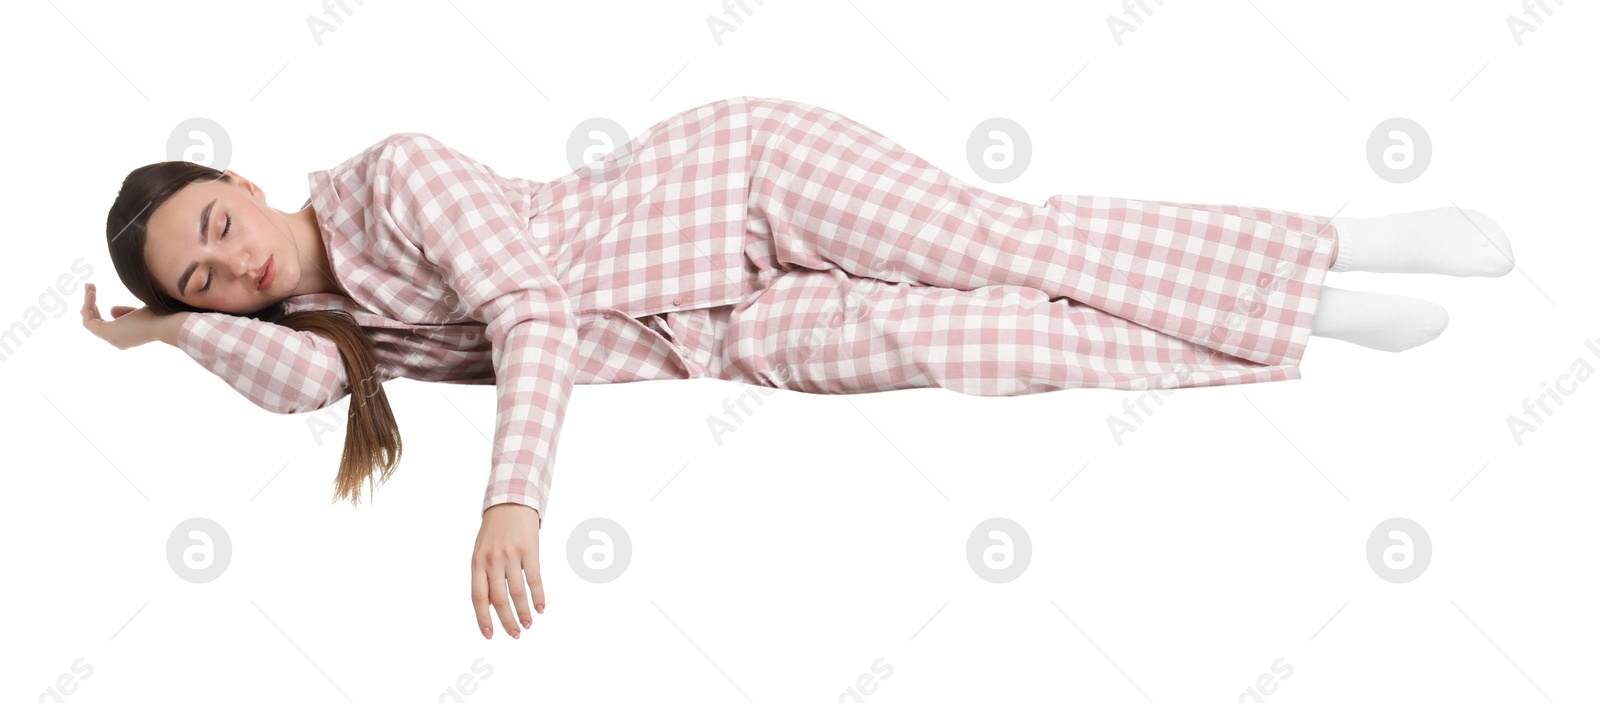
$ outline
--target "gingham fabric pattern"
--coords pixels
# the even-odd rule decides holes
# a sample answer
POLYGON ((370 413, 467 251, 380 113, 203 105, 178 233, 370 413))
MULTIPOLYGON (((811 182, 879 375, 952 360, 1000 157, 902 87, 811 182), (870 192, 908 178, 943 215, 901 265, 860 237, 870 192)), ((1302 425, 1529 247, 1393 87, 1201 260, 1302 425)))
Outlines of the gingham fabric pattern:
MULTIPOLYGON (((425 134, 394 134, 332 169, 309 173, 311 195, 343 294, 291 297, 287 309, 342 309, 353 315, 375 341, 381 377, 497 385, 497 426, 483 508, 514 501, 545 511, 561 423, 573 384, 711 377, 828 394, 935 385, 974 394, 1011 395, 1068 387, 1165 388, 1295 379, 1333 244, 1330 220, 1281 210, 1081 196, 1054 196, 1038 207, 963 184, 865 126, 832 111, 788 100, 743 96, 690 108, 656 124, 600 164, 545 184, 502 175, 425 134)), ((317 410, 349 394, 344 368, 331 341, 251 318, 201 312, 180 329, 180 347, 255 403, 276 413, 317 410)))
POLYGON ((1296 379, 1335 234, 1329 218, 1267 208, 1079 197, 1075 216, 1096 219, 1079 236, 1116 247, 1093 254, 1133 262, 1133 269, 1079 266, 1071 288, 1030 277, 1032 269, 1061 255, 1034 247, 1036 215, 1067 200, 1059 195, 1040 209, 973 189, 911 157, 880 169, 890 177, 870 181, 859 174, 859 161, 830 160, 819 152, 906 154, 882 136, 834 113, 795 122, 808 130, 788 134, 758 105, 754 112, 756 161, 749 200, 748 231, 758 239, 746 249, 758 290, 737 304, 657 315, 652 321, 689 361, 692 377, 705 376, 813 393, 852 393, 935 386, 977 395, 1019 395, 1073 387, 1164 389, 1296 379), (887 193, 916 193, 948 209, 943 227, 916 229, 887 212, 876 222, 857 218, 887 193), (1140 324, 1067 296, 1132 285, 1141 282, 1118 309, 1147 322, 1140 324), (852 244, 860 231, 872 232, 875 242, 900 238, 907 246, 870 249, 852 244), (990 262, 1021 262, 1020 270, 986 270, 979 286, 965 274, 990 262), (948 222, 982 222, 957 240, 948 222), (1157 309, 1185 311, 1182 315, 1150 316, 1157 309), (774 147, 794 159, 767 159, 774 147), (1252 349, 1255 360, 1223 350, 1252 349), (818 189, 813 182, 849 185, 818 189), (1032 258, 1007 255, 1025 249, 1032 258), (1201 226, 1217 217, 1223 226, 1201 226))
MULTIPOLYGON (((748 130, 725 127, 734 101, 718 101, 663 121, 630 143, 626 168, 615 168, 612 182, 584 169, 549 184, 505 176, 426 134, 392 134, 334 168, 308 173, 311 198, 342 294, 299 295, 286 301, 286 310, 340 309, 350 313, 374 341, 381 377, 497 384, 496 429, 483 509, 509 501, 531 506, 545 514, 550 476, 566 404, 573 384, 622 382, 688 374, 682 358, 670 344, 635 318, 674 300, 723 302, 743 295, 745 152, 720 146, 718 140, 745 140, 748 130), (692 251, 736 251, 730 270, 705 266, 706 257, 674 262, 692 251), (708 196, 681 195, 692 185, 678 169, 708 174, 708 196), (607 271, 589 271, 587 260, 607 250, 622 258, 607 271), (618 214, 636 209, 662 213, 654 224, 618 214), (656 277, 678 271, 671 286, 656 277), (732 187, 724 185, 726 173, 738 173, 732 187), (631 232, 621 244, 611 240, 621 231, 631 232), (728 208, 721 190, 735 193, 728 208), (722 160, 709 168, 699 158, 722 160), (690 230, 711 233, 697 239, 690 230)), ((289 413, 319 409, 350 394, 344 365, 331 341, 256 319, 202 312, 183 322, 178 346, 262 408, 289 413)))
POLYGON ((706 360, 707 375, 809 392, 854 393, 933 385, 979 395, 1016 395, 1070 387, 1169 388, 1295 379, 1333 249, 1331 218, 1263 208, 1059 195, 1036 207, 969 186, 901 148, 878 132, 835 112, 785 100, 753 99, 749 230, 764 235, 746 251, 758 269, 759 291, 738 304, 662 318, 706 360))

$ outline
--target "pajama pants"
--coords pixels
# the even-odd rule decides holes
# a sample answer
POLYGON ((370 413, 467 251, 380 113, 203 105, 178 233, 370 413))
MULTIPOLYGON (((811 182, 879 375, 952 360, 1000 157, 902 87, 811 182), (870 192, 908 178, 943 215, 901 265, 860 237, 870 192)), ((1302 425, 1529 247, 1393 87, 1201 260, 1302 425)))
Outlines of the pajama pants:
POLYGON ((935 386, 975 395, 1020 395, 1080 386, 1140 390, 1296 379, 1335 239, 1329 218, 1271 209, 1057 194, 1041 205, 1019 202, 963 183, 861 124, 826 109, 786 100, 753 98, 747 272, 757 283, 755 291, 736 304, 641 317, 679 347, 691 361, 691 377, 709 377, 813 393, 844 394, 935 386))

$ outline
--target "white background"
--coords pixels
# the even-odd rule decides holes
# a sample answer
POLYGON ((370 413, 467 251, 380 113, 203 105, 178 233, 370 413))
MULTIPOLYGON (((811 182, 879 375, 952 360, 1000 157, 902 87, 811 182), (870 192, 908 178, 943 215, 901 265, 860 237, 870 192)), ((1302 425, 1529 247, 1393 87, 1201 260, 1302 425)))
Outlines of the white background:
POLYGON ((1095 700, 1102 701, 1592 700, 1596 697, 1595 432, 1600 385, 1584 377, 1537 431, 1514 440, 1506 421, 1579 362, 1600 368, 1596 296, 1594 6, 1555 2, 1518 47, 1505 18, 1526 14, 1513 0, 1413 3, 1155 2, 1119 47, 1106 23, 1121 4, 988 2, 965 9, 907 1, 752 2, 719 47, 706 18, 727 16, 717 1, 542 3, 352 1, 318 47, 306 18, 328 18, 319 3, 131 3, 55 0, 10 6, 1 33, 8 150, 1 191, 12 220, 0 262, 0 323, 25 336, 0 365, 4 394, 4 654, 0 698, 57 701, 59 676, 78 681, 60 700, 451 701, 695 699, 701 701, 1095 700), (403 462, 373 503, 328 505, 340 452, 344 402, 319 415, 275 415, 257 408, 173 347, 155 343, 120 352, 81 327, 82 283, 50 293, 77 258, 90 265, 102 308, 133 303, 106 256, 105 213, 129 169, 162 159, 173 126, 197 115, 222 124, 234 146, 230 167, 263 186, 273 207, 294 212, 306 199, 306 178, 393 132, 424 131, 507 174, 548 181, 568 173, 566 135, 584 118, 608 116, 635 133, 680 110, 733 95, 777 96, 826 107, 865 123, 966 182, 1036 204, 1058 193, 1272 207, 1357 217, 1458 205, 1493 217, 1509 233, 1519 269, 1500 279, 1334 272, 1329 285, 1423 297, 1446 305, 1452 322, 1439 340, 1397 355, 1313 337, 1297 381, 1177 391, 1119 445, 1106 426, 1135 392, 1085 389, 990 399, 933 388, 848 396, 776 392, 720 447, 705 423, 750 387, 713 379, 578 387, 569 408, 541 539, 548 610, 520 640, 476 631, 468 575, 494 427, 494 389, 396 380, 385 386, 405 439, 403 462), (1033 139, 1032 165, 1019 180, 989 185, 965 161, 968 132, 994 115, 1022 123, 1033 139), (169 532, 194 515, 216 520, 232 539, 233 561, 221 579, 199 586, 177 578, 165 557, 169 532), (1435 148, 1429 171, 1405 185, 1378 179, 1365 157, 1369 132, 1396 115, 1423 124, 1435 148), (968 534, 995 515, 1017 521, 1033 544, 1029 569, 1009 584, 979 580, 966 560, 968 534), (1368 534, 1391 516, 1416 520, 1434 545, 1427 571, 1404 585, 1381 580, 1367 562, 1368 534), (575 575, 565 549, 575 525, 595 516, 617 521, 635 550, 622 578, 596 585, 575 575))

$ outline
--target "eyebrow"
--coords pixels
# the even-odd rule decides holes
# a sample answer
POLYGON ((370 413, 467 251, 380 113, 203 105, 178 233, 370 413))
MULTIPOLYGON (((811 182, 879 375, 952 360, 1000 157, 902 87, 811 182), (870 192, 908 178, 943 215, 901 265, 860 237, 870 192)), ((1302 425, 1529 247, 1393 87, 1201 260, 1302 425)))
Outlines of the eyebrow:
MULTIPOLYGON (((208 224, 211 212, 217 200, 213 199, 201 210, 199 222, 199 238, 202 246, 206 245, 208 224)), ((190 264, 178 280, 177 289, 179 297, 183 297, 185 287, 198 266, 198 262, 190 264)))

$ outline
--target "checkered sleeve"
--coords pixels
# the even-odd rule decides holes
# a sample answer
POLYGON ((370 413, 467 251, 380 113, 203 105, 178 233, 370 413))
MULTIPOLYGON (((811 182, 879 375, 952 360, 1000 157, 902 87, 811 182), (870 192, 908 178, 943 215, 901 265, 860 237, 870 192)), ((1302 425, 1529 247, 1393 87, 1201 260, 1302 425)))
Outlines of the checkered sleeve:
POLYGON ((225 381, 237 391, 257 405, 274 413, 288 414, 315 411, 349 395, 346 371, 336 344, 331 340, 312 332, 294 330, 274 323, 217 312, 190 312, 179 328, 177 346, 202 366, 225 381))
POLYGON ((387 139, 388 200, 385 206, 398 230, 420 248, 473 318, 484 323, 491 343, 497 390, 497 415, 491 470, 482 509, 510 501, 536 508, 542 522, 565 409, 576 380, 578 336, 572 305, 542 252, 527 233, 528 223, 514 208, 492 169, 424 133, 401 133, 387 139))

